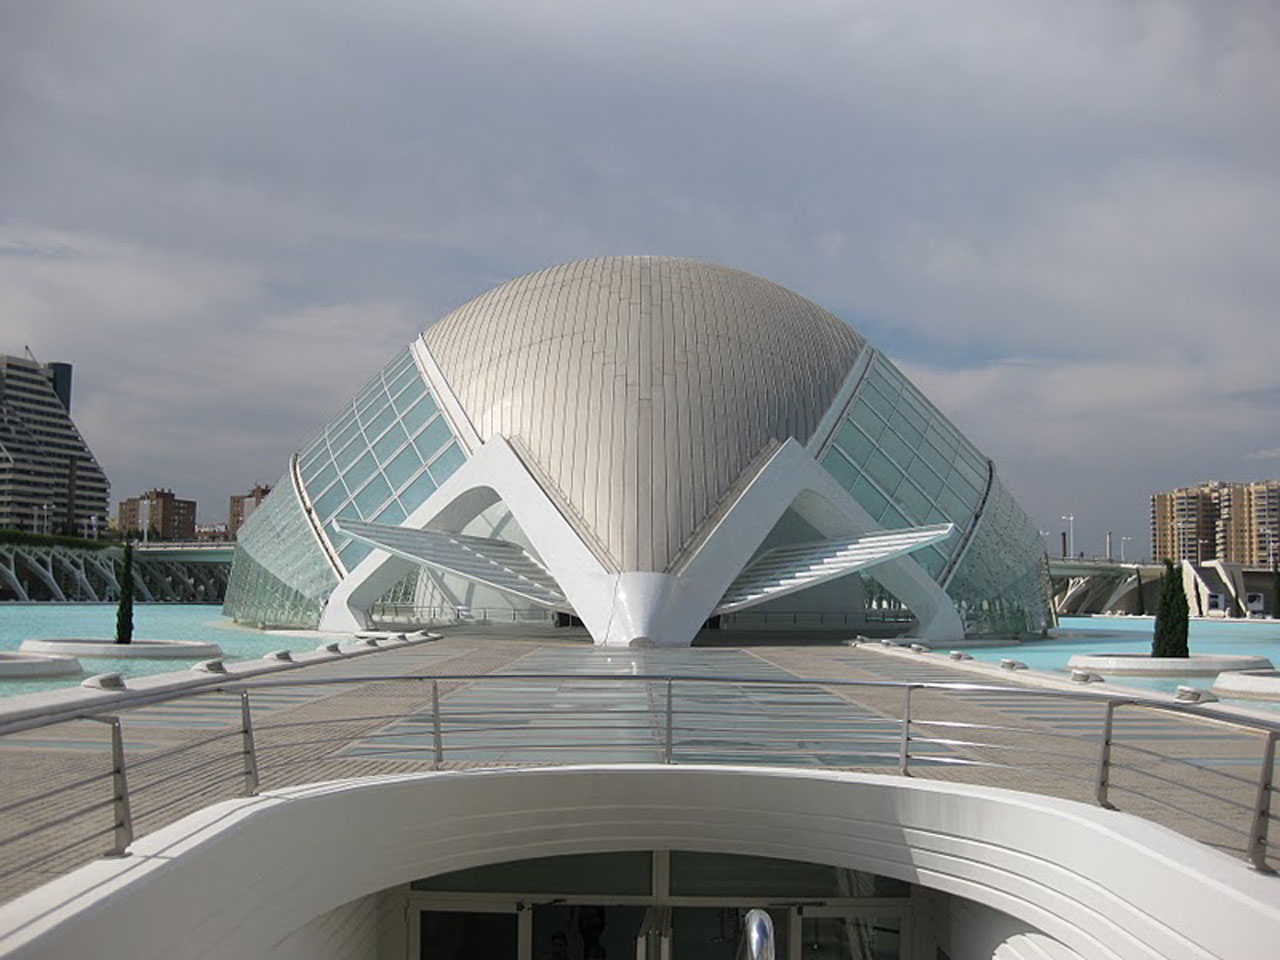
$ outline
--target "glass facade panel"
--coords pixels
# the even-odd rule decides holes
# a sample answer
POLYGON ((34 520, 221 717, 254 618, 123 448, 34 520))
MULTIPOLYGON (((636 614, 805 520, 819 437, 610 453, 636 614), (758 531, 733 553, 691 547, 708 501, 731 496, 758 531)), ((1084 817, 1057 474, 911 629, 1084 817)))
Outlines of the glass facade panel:
POLYGON ((901 477, 901 470, 878 450, 873 450, 864 465, 865 471, 884 493, 891 495, 896 489, 901 477))
POLYGON ((859 475, 845 456, 835 449, 831 449, 823 459, 823 464, 826 469, 845 490, 849 490, 859 475))
POLYGON ((364 481, 373 473, 377 465, 374 457, 371 451, 366 451, 357 461, 344 472, 343 479, 348 489, 353 490, 361 486, 364 481))
POLYGON ((837 446, 854 462, 859 463, 864 462, 866 457, 869 456, 874 446, 873 442, 857 427, 846 419, 839 432, 837 439, 837 446))
POLYGON ((930 499, 936 498, 943 487, 943 480, 927 464, 924 460, 917 455, 907 468, 907 474, 923 492, 930 499))
POLYGON ((884 421, 868 406, 859 399, 853 406, 851 413, 852 422, 862 429, 865 434, 873 441, 878 439, 884 427, 884 421))
POLYGON ((923 518, 929 515, 930 508, 930 501, 909 479, 899 484, 894 500, 907 516, 923 518))
POLYGON ((889 501, 872 482, 864 476, 860 476, 853 486, 850 491, 854 498, 870 515, 874 519, 878 521, 889 501))
POLYGON ((466 458, 456 444, 452 444, 432 463, 430 469, 433 477, 438 484, 442 484, 464 463, 466 458))
POLYGON ((905 443, 913 450, 917 447, 923 438, 923 428, 917 426, 905 413, 905 408, 901 406, 895 409, 889 421, 889 425, 898 435, 902 437, 905 443))
POLYGON ((223 613, 237 621, 278 627, 315 628, 325 601, 339 580, 310 526, 288 472, 274 486, 271 493, 246 521, 239 531, 223 613))
POLYGON ((359 541, 350 540, 339 552, 339 556, 345 568, 349 571, 355 568, 371 551, 371 547, 359 541))
POLYGON ((443 417, 438 415, 415 439, 415 444, 424 460, 430 460, 439 449, 453 437, 443 417))
POLYGON ((408 439, 404 429, 397 424, 393 424, 374 445, 373 452, 378 461, 383 464, 390 462, 396 452, 408 439))
POLYGON ((398 525, 407 515, 397 500, 392 500, 373 518, 374 522, 390 525, 398 525))
POLYGON ((418 377, 413 377, 410 383, 394 397, 393 404, 398 412, 403 413, 413 406, 416 401, 421 398, 425 390, 425 385, 418 377))
POLYGON ((313 508, 318 515, 325 517, 333 516, 339 507, 348 500, 349 495, 345 487, 340 482, 331 487, 313 503, 313 508))
POLYGON ((401 417, 401 423, 410 434, 414 433, 433 416, 437 414, 437 408, 429 394, 415 405, 408 409, 401 417))
POLYGON ((333 459, 337 469, 344 470, 362 454, 365 450, 362 434, 357 430, 355 436, 345 447, 339 448, 333 459))
POLYGON ((313 474, 308 475, 306 471, 303 472, 304 481, 309 488, 319 491, 326 490, 337 477, 337 471, 332 461, 325 461, 313 474))
POLYGON ((889 457, 900 470, 910 463, 914 455, 911 447, 891 428, 884 431, 880 439, 880 451, 889 457))
POLYGON ((393 407, 389 405, 381 409, 378 413, 364 428, 366 437, 370 439, 378 438, 393 422, 398 417, 393 407))
POLYGON ((377 510, 391 496, 391 487, 381 475, 375 475, 370 480, 355 496, 352 501, 362 518, 370 518, 377 510))
MULTIPOLYGON (((379 518, 380 522, 397 523, 419 506, 437 487, 418 450, 408 438, 435 415, 438 409, 408 350, 404 350, 303 450, 303 484, 317 519, 343 563, 359 561, 368 549, 333 532, 331 522, 334 517, 379 518)), ((429 426, 432 455, 455 439, 442 417, 429 426)), ((455 445, 448 458, 441 461, 438 473, 446 476, 466 459, 455 445)))
POLYGON ((986 506, 964 554, 947 583, 947 591, 957 603, 968 636, 990 636, 1041 634, 1053 624, 1049 602, 1048 561, 1038 529, 999 481, 994 478, 986 506))
POLYGON ((414 445, 408 445, 388 463, 384 470, 384 474, 393 488, 398 489, 416 473, 422 467, 422 462, 414 445))
POLYGON ((438 487, 426 471, 422 471, 400 494, 399 501, 409 514, 419 505, 424 502, 438 487))
POLYGON ((959 531, 945 542, 913 553, 915 560, 954 597, 969 634, 1039 633, 1049 622, 1048 594, 1040 570, 1043 565, 1043 545, 1034 527, 1002 487, 979 519, 977 511, 991 478, 989 461, 951 425, 885 357, 875 353, 864 380, 821 463, 884 529, 952 521, 959 531))

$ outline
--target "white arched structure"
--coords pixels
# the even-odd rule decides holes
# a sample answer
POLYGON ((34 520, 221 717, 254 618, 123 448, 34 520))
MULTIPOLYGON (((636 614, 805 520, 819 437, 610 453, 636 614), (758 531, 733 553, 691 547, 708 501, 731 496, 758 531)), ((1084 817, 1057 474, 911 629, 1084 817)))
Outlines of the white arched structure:
POLYGON ((1270 958, 1280 937, 1280 909, 1274 899, 1274 880, 1246 870, 1223 854, 1134 816, 1048 797, 974 786, 842 772, 646 765, 451 772, 318 784, 217 804, 136 842, 127 858, 97 861, 0 908, 0 957, 89 957, 123 960, 316 956, 331 944, 305 942, 307 925, 371 894, 449 871, 531 857, 627 850, 684 850, 765 856, 851 868, 904 880, 1003 913, 1050 951, 982 955, 1077 957, 1117 960, 1270 958))
MULTIPOLYGON (((794 439, 777 446, 670 572, 612 571, 579 535, 504 437, 491 438, 443 485, 401 524, 401 528, 459 533, 468 522, 499 499, 509 509, 569 606, 600 644, 688 645, 789 507, 830 541, 878 532, 879 526, 794 439)), ((882 550, 863 563, 849 561, 831 572, 847 574, 875 563, 876 577, 916 614, 921 638, 959 638, 964 628, 948 595, 908 554, 910 549, 932 542, 926 536, 905 546, 882 550)), ((368 555, 335 590, 325 608, 320 627, 327 630, 357 630, 366 628, 368 608, 405 573, 407 560, 381 548, 368 555)), ((351 525, 343 529, 378 546, 377 531, 371 525, 351 525)), ((948 528, 932 532, 935 540, 951 534, 948 528)))

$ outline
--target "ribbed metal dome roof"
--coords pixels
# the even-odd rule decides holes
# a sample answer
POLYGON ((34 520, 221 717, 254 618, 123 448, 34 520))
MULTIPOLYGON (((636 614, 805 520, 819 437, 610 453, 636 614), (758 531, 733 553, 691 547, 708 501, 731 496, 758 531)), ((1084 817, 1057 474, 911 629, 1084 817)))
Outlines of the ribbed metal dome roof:
POLYGON ((634 256, 577 261, 531 274, 496 287, 445 316, 425 332, 425 342, 482 440, 500 434, 516 443, 574 523, 608 563, 620 570, 664 571, 749 464, 773 441, 792 437, 806 443, 866 342, 842 321, 798 294, 751 274, 687 259, 634 256))

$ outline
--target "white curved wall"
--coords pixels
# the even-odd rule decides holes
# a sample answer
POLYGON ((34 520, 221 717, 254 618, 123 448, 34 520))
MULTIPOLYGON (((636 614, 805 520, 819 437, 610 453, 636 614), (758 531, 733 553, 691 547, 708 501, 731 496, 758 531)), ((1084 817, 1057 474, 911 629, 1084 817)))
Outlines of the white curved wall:
POLYGON ((317 918, 368 894, 434 873, 527 857, 624 849, 681 849, 751 854, 811 861, 878 872, 956 895, 1003 912, 1089 958, 1270 958, 1280 937, 1280 881, 1250 872, 1243 864, 1139 818, 1064 801, 985 788, 865 774, 689 766, 627 766, 450 772, 319 785, 219 804, 136 843, 129 859, 99 861, 0 909, 0 957, 257 957, 317 918))

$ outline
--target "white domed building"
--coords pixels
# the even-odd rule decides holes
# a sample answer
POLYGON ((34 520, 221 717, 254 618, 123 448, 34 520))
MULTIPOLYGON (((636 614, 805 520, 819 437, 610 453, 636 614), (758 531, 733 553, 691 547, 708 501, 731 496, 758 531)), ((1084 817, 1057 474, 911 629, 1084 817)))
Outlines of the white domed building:
POLYGON ((1052 622, 1045 551, 1037 530, 999 480, 995 468, 893 364, 847 324, 807 299, 759 277, 707 263, 667 257, 612 257, 568 263, 507 282, 449 313, 399 354, 290 460, 285 475, 240 532, 225 611, 244 622, 350 630, 368 627, 371 608, 390 595, 409 597, 420 608, 508 611, 515 620, 541 612, 579 618, 599 645, 688 645, 702 627, 826 626, 848 633, 875 626, 933 639, 1042 633, 1052 622))

